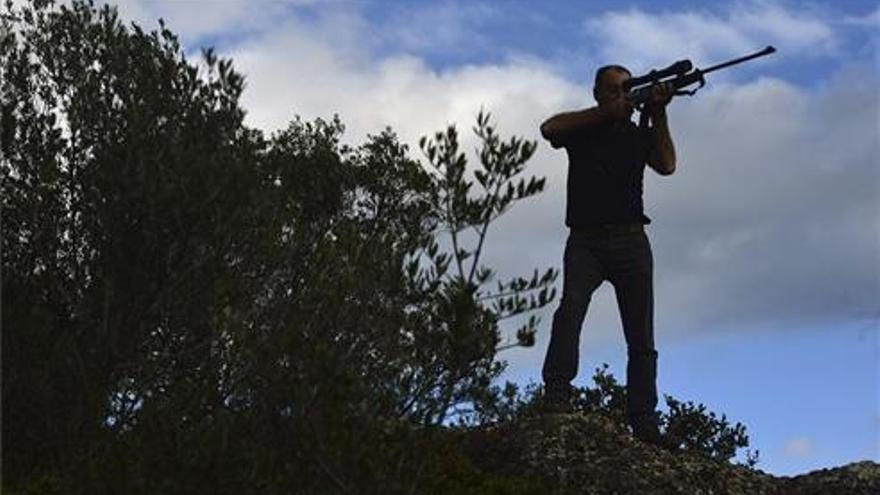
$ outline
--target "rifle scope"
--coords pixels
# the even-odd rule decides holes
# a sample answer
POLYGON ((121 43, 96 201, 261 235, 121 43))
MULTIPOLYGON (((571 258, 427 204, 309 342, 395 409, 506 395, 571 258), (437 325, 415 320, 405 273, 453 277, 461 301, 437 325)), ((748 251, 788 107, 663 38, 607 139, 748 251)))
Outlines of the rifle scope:
POLYGON ((674 63, 667 67, 661 70, 651 70, 648 74, 629 79, 623 83, 623 89, 628 92, 631 88, 652 82, 656 82, 664 78, 671 76, 678 76, 686 73, 692 69, 693 65, 690 60, 685 59, 674 63))

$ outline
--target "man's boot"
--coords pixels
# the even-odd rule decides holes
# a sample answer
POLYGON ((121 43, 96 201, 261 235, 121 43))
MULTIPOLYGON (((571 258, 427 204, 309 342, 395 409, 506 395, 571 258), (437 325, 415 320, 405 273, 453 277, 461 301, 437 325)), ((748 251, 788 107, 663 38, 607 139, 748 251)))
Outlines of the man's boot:
POLYGON ((637 439, 645 443, 661 447, 663 446, 662 439, 659 429, 658 422, 656 414, 645 414, 628 418, 628 421, 633 431, 633 436, 637 439))
POLYGON ((548 387, 545 386, 544 394, 541 401, 541 405, 540 409, 543 414, 568 414, 574 412, 572 401, 572 391, 570 385, 548 387))
POLYGON ((656 383, 657 352, 653 349, 641 350, 630 348, 628 352, 627 377, 627 421, 632 428, 634 437, 646 443, 660 446, 659 417, 656 411, 657 398, 656 383))

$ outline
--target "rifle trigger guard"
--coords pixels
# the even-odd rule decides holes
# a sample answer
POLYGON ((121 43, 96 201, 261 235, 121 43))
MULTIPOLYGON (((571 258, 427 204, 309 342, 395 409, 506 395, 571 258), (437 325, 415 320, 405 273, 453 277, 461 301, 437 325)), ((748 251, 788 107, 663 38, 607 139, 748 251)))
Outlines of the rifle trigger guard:
POLYGON ((682 89, 678 90, 673 93, 676 95, 687 95, 691 96, 693 95, 706 84, 705 79, 701 73, 699 80, 698 78, 699 85, 698 87, 690 91, 682 89))

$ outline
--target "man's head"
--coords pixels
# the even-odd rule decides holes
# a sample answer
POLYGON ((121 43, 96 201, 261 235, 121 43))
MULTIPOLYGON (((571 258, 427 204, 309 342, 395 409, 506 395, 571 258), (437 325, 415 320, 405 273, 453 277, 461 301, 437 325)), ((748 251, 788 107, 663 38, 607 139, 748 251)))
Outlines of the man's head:
POLYGON ((625 94, 622 83, 631 78, 631 73, 625 67, 618 65, 607 65, 598 69, 596 73, 593 91, 594 98, 600 106, 605 106, 611 103, 622 99, 625 94))

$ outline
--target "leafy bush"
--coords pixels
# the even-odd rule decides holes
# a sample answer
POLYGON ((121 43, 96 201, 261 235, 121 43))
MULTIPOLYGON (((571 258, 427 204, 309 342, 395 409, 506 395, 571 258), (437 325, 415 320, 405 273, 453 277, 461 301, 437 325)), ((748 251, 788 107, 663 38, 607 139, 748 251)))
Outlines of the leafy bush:
MULTIPOLYGON (((696 404, 690 401, 683 403, 666 394, 665 400, 670 412, 662 415, 664 428, 663 433, 664 441, 670 448, 699 453, 716 459, 729 460, 736 456, 737 450, 748 447, 749 441, 745 426, 738 422, 732 427, 724 414, 719 419, 714 412, 708 412, 704 404, 696 404)), ((752 469, 758 462, 759 451, 752 452, 747 449, 744 464, 752 469)))

